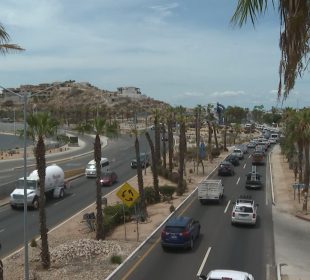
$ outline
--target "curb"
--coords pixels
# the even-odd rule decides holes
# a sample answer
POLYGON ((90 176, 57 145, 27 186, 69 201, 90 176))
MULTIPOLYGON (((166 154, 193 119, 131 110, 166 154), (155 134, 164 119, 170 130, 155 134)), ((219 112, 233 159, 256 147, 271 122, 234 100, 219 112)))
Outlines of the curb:
POLYGON ((300 214, 295 214, 295 218, 296 217, 302 220, 310 222, 310 214, 309 217, 306 217, 300 214))

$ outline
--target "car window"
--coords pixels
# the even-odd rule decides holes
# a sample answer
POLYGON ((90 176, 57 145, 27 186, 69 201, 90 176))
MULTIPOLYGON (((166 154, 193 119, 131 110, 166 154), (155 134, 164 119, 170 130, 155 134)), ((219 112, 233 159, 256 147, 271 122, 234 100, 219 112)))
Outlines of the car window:
POLYGON ((184 231, 184 227, 174 226, 166 226, 165 229, 167 232, 174 233, 179 233, 183 231, 184 231))
POLYGON ((236 212, 249 213, 253 213, 253 209, 252 207, 242 206, 236 206, 235 212, 236 210, 236 212))

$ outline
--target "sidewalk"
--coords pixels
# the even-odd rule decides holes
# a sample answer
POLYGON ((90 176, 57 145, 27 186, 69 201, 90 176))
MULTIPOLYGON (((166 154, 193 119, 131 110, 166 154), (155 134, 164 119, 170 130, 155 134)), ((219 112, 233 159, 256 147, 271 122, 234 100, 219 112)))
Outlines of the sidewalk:
MULTIPOLYGON (((282 280, 310 280, 310 243, 309 239, 310 233, 310 212, 306 213, 302 213, 302 202, 298 203, 297 193, 295 200, 292 184, 295 183, 293 170, 289 169, 288 164, 285 158, 281 153, 280 146, 276 145, 271 153, 272 173, 275 196, 275 205, 272 210, 274 226, 275 256, 275 260, 280 271, 281 269, 282 280)), ((308 203, 308 210, 309 208, 309 201, 308 203)))

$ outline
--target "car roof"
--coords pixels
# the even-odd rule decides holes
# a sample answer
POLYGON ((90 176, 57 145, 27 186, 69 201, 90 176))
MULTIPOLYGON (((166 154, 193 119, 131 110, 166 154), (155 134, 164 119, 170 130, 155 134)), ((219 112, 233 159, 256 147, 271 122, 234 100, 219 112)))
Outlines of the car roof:
POLYGON ((166 226, 182 226, 182 227, 187 225, 188 223, 192 218, 183 216, 178 216, 180 217, 174 217, 170 219, 169 220, 166 224, 166 226))
POLYGON ((223 279, 239 280, 247 280, 247 277, 250 275, 246 272, 231 270, 213 270, 211 271, 210 271, 207 277, 208 277, 207 279, 223 279))

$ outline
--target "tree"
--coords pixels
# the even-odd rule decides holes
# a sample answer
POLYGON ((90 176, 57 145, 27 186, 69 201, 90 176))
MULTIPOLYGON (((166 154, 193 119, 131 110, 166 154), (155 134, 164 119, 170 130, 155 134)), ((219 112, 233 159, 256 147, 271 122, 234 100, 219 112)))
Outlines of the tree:
POLYGON ((55 119, 52 119, 48 113, 39 113, 28 116, 27 121, 29 127, 28 132, 31 136, 36 142, 35 150, 36 166, 38 171, 39 181, 39 189, 40 193, 39 202, 39 211, 40 233, 42 245, 41 248, 41 261, 43 268, 48 269, 50 266, 50 256, 48 242, 48 232, 46 222, 45 199, 45 186, 46 166, 45 151, 46 151, 44 139, 45 137, 53 135, 56 132, 58 123, 55 119))
POLYGON ((173 123, 175 123, 175 117, 173 108, 169 108, 167 114, 167 121, 168 139, 168 158, 169 172, 172 173, 173 169, 173 157, 174 151, 173 153, 174 148, 173 129, 173 123))
MULTIPOLYGON (((280 26, 281 30, 279 42, 281 53, 281 57, 279 65, 279 76, 278 97, 282 97, 282 87, 284 87, 283 99, 286 98, 294 87, 297 76, 301 76, 307 68, 309 60, 308 56, 309 50, 309 35, 310 19, 309 15, 310 11, 310 5, 308 0, 277 0, 280 19, 280 26)), ((239 0, 231 22, 237 24, 241 27, 247 20, 249 16, 254 27, 258 16, 264 14, 270 4, 274 7, 275 1, 261 0, 239 0)))
POLYGON ((98 117, 96 117, 92 124, 92 128, 95 132, 96 136, 95 135, 94 150, 94 157, 96 164, 96 214, 96 239, 101 240, 105 239, 105 234, 103 222, 102 203, 102 196, 100 180, 101 176, 101 169, 100 162, 102 157, 101 144, 100 135, 105 135, 110 138, 118 136, 119 131, 119 127, 117 122, 107 123, 106 120, 98 117))
POLYGON ((151 166, 153 178, 153 185, 155 192, 155 198, 158 203, 160 200, 159 185, 158 172, 156 164, 157 162, 155 150, 153 142, 148 132, 146 130, 145 134, 151 150, 152 161, 151 166))
POLYGON ((10 38, 9 34, 7 33, 4 27, 0 24, 0 53, 5 54, 10 53, 8 52, 24 51, 24 49, 18 45, 14 44, 9 44, 10 38))
POLYGON ((155 110, 154 115, 154 121, 155 139, 155 148, 156 160, 157 160, 156 164, 157 168, 159 168, 161 160, 160 145, 160 130, 161 128, 159 122, 159 111, 157 110, 155 110))

